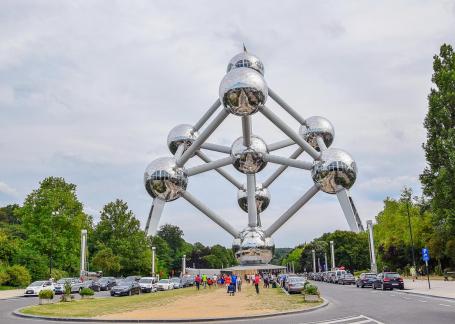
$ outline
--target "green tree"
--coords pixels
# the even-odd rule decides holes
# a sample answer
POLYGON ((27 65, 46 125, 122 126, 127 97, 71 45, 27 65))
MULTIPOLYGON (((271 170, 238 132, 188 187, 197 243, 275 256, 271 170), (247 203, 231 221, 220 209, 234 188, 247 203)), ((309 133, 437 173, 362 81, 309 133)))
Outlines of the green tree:
POLYGON ((140 229, 140 222, 135 217, 132 211, 128 209, 127 203, 117 199, 116 201, 106 204, 101 212, 100 221, 96 226, 93 233, 93 238, 97 243, 98 249, 101 250, 105 247, 110 248, 115 256, 118 256, 120 263, 120 274, 126 275, 150 273, 151 265, 151 249, 146 235, 144 231, 140 229))
POLYGON ((104 247, 95 254, 92 261, 93 266, 96 269, 103 271, 103 275, 109 276, 110 275, 118 275, 121 269, 119 257, 113 254, 113 252, 111 248, 104 247))

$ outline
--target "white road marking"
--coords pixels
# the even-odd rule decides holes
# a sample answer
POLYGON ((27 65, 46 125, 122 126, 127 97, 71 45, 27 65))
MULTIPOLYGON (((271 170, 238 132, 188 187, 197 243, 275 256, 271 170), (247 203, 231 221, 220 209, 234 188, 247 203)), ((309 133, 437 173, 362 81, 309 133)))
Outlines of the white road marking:
POLYGON ((418 300, 418 301, 423 303, 427 303, 427 301, 423 300, 418 300))
POLYGON ((346 317, 325 321, 306 323, 309 324, 331 324, 338 323, 343 324, 341 323, 352 324, 362 324, 369 323, 382 324, 386 324, 379 321, 373 319, 364 315, 360 315, 358 316, 346 317))
POLYGON ((443 304, 439 304, 440 306, 451 307, 453 306, 451 305, 443 304))
POLYGON ((406 297, 401 297, 402 299, 411 300, 412 300, 412 298, 406 297))

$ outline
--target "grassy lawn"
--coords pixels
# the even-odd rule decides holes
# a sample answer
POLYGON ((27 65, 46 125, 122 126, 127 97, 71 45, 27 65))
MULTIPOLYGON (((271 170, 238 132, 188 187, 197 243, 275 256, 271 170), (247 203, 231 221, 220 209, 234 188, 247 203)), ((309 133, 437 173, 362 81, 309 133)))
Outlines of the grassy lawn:
MULTIPOLYGON (((289 295, 285 293, 282 289, 278 288, 267 288, 269 289, 261 288, 259 296, 258 294, 259 307, 268 309, 272 309, 278 312, 282 312, 295 310, 309 308, 316 306, 323 302, 313 303, 306 303, 302 294, 293 294, 289 295)), ((250 289, 247 294, 256 295, 255 289, 250 289)))
POLYGON ((21 289, 21 287, 17 287, 5 286, 0 285, 0 291, 8 290, 12 290, 21 289))
POLYGON ((130 296, 120 297, 104 298, 88 299, 69 302, 59 302, 54 304, 40 305, 28 307, 22 310, 21 313, 28 314, 61 317, 91 317, 115 313, 125 312, 140 309, 161 306, 166 304, 179 298, 190 297, 188 296, 210 293, 210 290, 204 290, 196 291, 195 288, 187 288, 174 290, 130 296))

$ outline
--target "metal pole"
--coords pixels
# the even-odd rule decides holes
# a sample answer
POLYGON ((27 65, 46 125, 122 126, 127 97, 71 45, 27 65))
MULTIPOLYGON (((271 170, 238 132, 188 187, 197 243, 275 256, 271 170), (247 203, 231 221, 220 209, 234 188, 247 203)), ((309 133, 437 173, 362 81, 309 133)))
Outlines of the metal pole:
POLYGON ((256 227, 257 225, 257 210, 255 193, 256 191, 256 181, 255 174, 247 174, 247 190, 248 212, 248 226, 252 227, 256 227))
POLYGON ((209 109, 193 127, 194 131, 198 131, 207 121, 215 112, 221 104, 220 100, 218 98, 214 103, 209 109))
POLYGON ((331 258, 332 268, 333 271, 335 268, 335 262, 334 241, 330 241, 331 258))
POLYGON ((411 241, 411 248, 413 265, 414 269, 417 269, 416 266, 414 250, 414 244, 413 239, 412 228, 410 216, 409 207, 409 198, 407 201, 406 207, 407 205, 407 210, 408 222, 410 235, 411 241))
POLYGON ((325 262, 324 271, 328 271, 327 258, 327 252, 324 252, 324 256, 325 262))
POLYGON ((182 275, 185 275, 186 269, 186 255, 183 255, 182 260, 182 275))
POLYGON ((85 275, 86 261, 86 248, 87 234, 87 230, 83 229, 82 231, 81 229, 81 246, 80 265, 80 277, 84 276, 85 275))
POLYGON ((428 261, 425 261, 426 267, 427 276, 428 284, 428 289, 431 289, 429 276, 429 272, 428 261))
POLYGON ((154 246, 152 246, 152 275, 154 278, 155 274, 155 259, 156 247, 154 246))
MULTIPOLYGON (((243 185, 224 170, 220 168, 214 170, 217 172, 239 189, 243 189, 243 185)), ((202 152, 201 151, 197 151, 195 154, 202 160, 207 163, 211 162, 211 159, 202 152)))
POLYGON ((177 161, 176 164, 180 167, 184 165, 194 154, 207 139, 224 120, 229 114, 226 109, 222 109, 218 114, 204 130, 199 136, 177 161))
POLYGON ((179 159, 182 155, 183 154, 185 149, 185 145, 184 144, 180 144, 178 147, 176 153, 175 151, 174 157, 175 159, 179 159))
POLYGON ((264 107, 260 110, 262 114, 274 124, 282 131, 288 136, 298 145, 304 149, 313 159, 318 160, 320 157, 321 153, 317 151, 308 143, 296 132, 291 128, 267 107, 263 106, 264 107))
POLYGON ((201 146, 201 148, 217 152, 230 154, 231 150, 231 148, 226 146, 210 143, 203 143, 201 146))
POLYGON ((263 154, 263 159, 268 162, 279 164, 287 166, 292 167, 308 170, 311 170, 313 167, 313 163, 311 162, 304 161, 292 159, 274 155, 267 154, 263 154))
POLYGON ((318 273, 319 272, 321 272, 320 265, 320 258, 318 255, 317 260, 318 273))
POLYGON ((186 171, 185 171, 188 176, 192 176, 205 172, 222 167, 228 165, 232 164, 234 160, 234 158, 230 156, 224 158, 204 164, 190 168, 186 169, 186 171))
POLYGON ((376 273, 377 273, 377 268, 375 252, 374 241, 374 237, 373 224, 372 220, 368 220, 367 222, 367 226, 369 237, 370 260, 371 266, 371 272, 376 273))
POLYGON ((281 149, 295 144, 296 143, 292 140, 290 139, 286 139, 281 141, 269 144, 267 146, 269 152, 281 149))
POLYGON ((318 186, 314 185, 298 200, 281 216, 265 231, 267 237, 271 236, 274 233, 285 223, 300 209, 320 190, 318 186))
POLYGON ((281 98, 272 89, 268 88, 268 93, 270 97, 286 111, 300 123, 300 124, 305 125, 306 123, 305 119, 302 117, 291 107, 281 98))
POLYGON ((313 248, 312 252, 313 266, 313 273, 316 273, 316 260, 315 255, 315 251, 313 248))
POLYGON ((243 142, 244 146, 248 147, 251 146, 252 126, 251 120, 251 116, 243 116, 242 119, 242 124, 243 138, 243 142))
MULTIPOLYGON (((263 182, 263 187, 266 188, 271 185, 271 183, 279 177, 287 168, 287 166, 283 165, 281 165, 270 177, 263 182)), ((291 159, 295 159, 301 154, 305 151, 299 146, 290 156, 289 158, 291 159)))
POLYGON ((233 228, 233 227, 218 216, 201 202, 194 197, 189 192, 185 191, 182 195, 182 197, 199 210, 217 224, 224 229, 230 234, 234 237, 238 236, 239 232, 233 228))
POLYGON ((316 140, 321 151, 323 151, 327 150, 327 147, 322 137, 318 136, 316 139, 316 140))

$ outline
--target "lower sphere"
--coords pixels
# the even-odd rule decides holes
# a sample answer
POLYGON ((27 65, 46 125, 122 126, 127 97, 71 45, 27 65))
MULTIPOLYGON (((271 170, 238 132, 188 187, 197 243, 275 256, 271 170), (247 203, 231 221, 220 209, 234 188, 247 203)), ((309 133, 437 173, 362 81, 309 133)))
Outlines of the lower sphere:
POLYGON ((162 157, 153 161, 148 165, 144 174, 144 184, 147 191, 151 197, 161 199, 167 201, 172 201, 180 197, 186 189, 188 180, 187 177, 182 168, 176 166, 176 160, 171 157, 162 157))
POLYGON ((241 265, 256 264, 266 264, 270 262, 273 256, 275 246, 273 241, 271 237, 266 237, 262 228, 258 227, 248 227, 242 231, 240 235, 240 247, 235 254, 235 255, 241 265))

